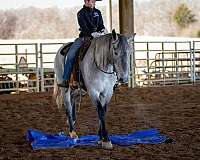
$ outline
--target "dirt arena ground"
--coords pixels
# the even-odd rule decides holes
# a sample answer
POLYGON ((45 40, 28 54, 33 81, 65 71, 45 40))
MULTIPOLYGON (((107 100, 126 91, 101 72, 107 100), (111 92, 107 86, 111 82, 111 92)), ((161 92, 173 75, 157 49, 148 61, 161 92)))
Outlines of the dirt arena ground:
MULTIPOLYGON (((0 95, 0 159, 24 159, 28 160, 32 159, 57 160, 77 160, 81 159, 102 160, 116 160, 120 159, 125 160, 175 160, 200 160, 200 85, 194 86, 183 86, 156 88, 137 88, 135 89, 121 88, 116 92, 117 102, 114 101, 114 96, 109 107, 107 118, 107 127, 110 134, 124 134, 139 130, 154 128, 158 129, 162 134, 174 138, 177 142, 170 144, 146 145, 137 145, 129 147, 124 147, 114 146, 113 150, 109 151, 97 148, 89 147, 80 147, 71 149, 33 150, 25 138, 26 131, 31 128, 51 133, 57 133, 62 130, 66 131, 66 121, 64 113, 59 112, 52 100, 51 93, 40 93, 13 95, 0 95)), ((84 97, 82 107, 78 114, 77 131, 79 135, 96 134, 98 123, 95 107, 91 105, 91 103, 88 97, 84 97)))

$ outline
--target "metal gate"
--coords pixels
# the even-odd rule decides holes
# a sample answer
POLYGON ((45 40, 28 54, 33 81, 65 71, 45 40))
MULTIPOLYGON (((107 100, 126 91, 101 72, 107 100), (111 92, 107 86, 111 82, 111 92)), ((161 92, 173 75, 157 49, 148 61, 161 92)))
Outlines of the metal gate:
POLYGON ((58 50, 64 43, 41 43, 40 46, 40 67, 41 85, 41 91, 48 91, 52 89, 54 85, 54 72, 53 67, 54 69, 54 64, 53 64, 55 56, 58 50))
POLYGON ((200 82, 200 41, 194 41, 193 44, 194 48, 193 53, 194 51, 193 58, 194 62, 193 63, 193 77, 194 83, 196 82, 200 82))
POLYGON ((132 71, 132 87, 159 86, 171 85, 186 84, 190 84, 194 83, 199 80, 200 65, 200 42, 196 41, 192 42, 188 41, 182 42, 134 42, 134 54, 132 60, 133 60, 132 71))
POLYGON ((35 91, 39 92, 39 75, 38 54, 38 45, 35 43, 28 43, 24 44, 0 44, 0 92, 15 92, 19 93, 21 91, 26 91, 30 92, 35 91))
MULTIPOLYGON (((131 57, 130 62, 130 70, 131 68, 129 86, 132 87, 144 87, 174 85, 187 84, 191 84, 200 82, 200 41, 185 41, 181 42, 133 42, 133 49, 134 53, 131 57)), ((21 91, 31 92, 48 91, 53 89, 54 81, 53 61, 58 50, 64 43, 60 42, 61 43, 38 43, 4 44, 0 44, 0 93, 5 92, 14 92, 18 93, 21 91)), ((65 41, 65 43, 72 40, 65 41)))

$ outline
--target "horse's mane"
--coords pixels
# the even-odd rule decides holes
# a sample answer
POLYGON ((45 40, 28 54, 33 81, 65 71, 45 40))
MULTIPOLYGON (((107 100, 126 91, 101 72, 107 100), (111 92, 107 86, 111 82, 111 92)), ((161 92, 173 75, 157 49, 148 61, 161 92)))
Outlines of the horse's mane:
POLYGON ((111 65, 112 63, 112 34, 107 34, 105 35, 104 35, 100 37, 96 38, 92 40, 91 47, 93 48, 93 52, 94 58, 96 65, 102 69, 102 70, 107 71, 110 63, 111 65))

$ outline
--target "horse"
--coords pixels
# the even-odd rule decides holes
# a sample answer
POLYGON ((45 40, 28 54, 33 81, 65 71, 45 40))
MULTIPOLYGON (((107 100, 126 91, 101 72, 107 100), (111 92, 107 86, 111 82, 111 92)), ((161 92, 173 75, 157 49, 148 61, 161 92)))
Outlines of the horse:
MULTIPOLYGON (((134 36, 127 37, 121 34, 117 34, 114 29, 112 32, 102 36, 92 39, 91 43, 84 57, 80 63, 79 61, 79 66, 83 80, 89 96, 92 102, 95 106, 98 114, 99 122, 99 126, 98 133, 99 139, 98 143, 105 149, 112 149, 113 147, 108 135, 106 128, 105 122, 105 118, 108 105, 111 99, 113 93, 113 89, 116 82, 123 83, 127 83, 128 79, 129 73, 128 74, 129 66, 128 59, 131 52, 130 41, 133 40, 134 36)), ((62 55, 60 53, 62 46, 58 51, 55 58, 54 64, 55 76, 54 93, 54 97, 59 108, 64 104, 65 111, 68 118, 69 129, 69 133, 70 137, 75 139, 78 138, 75 130, 76 114, 76 108, 77 98, 82 95, 79 94, 81 91, 79 87, 79 91, 60 87, 59 88, 57 84, 61 83, 63 79, 62 78, 64 67, 65 57, 62 55)))

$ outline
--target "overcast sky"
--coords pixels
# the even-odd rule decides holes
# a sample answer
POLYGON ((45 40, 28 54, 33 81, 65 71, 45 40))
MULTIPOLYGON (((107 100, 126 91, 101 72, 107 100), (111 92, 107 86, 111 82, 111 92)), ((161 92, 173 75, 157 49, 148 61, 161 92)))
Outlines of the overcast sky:
MULTIPOLYGON (((0 9, 4 9, 3 10, 14 8, 14 9, 19 8, 25 8, 31 6, 43 8, 46 8, 54 6, 56 7, 63 8, 77 6, 82 6, 84 2, 84 0, 0 0, 0 9)), ((104 5, 107 0, 103 0, 102 2, 97 2, 97 5, 104 5)), ((113 2, 116 1, 118 0, 113 0, 113 2)))
MULTIPOLYGON (((25 8, 31 6, 42 8, 46 8, 54 6, 57 7, 62 8, 78 6, 82 6, 84 2, 84 0, 0 0, 0 9, 4 9, 3 10, 14 8, 14 9, 21 8, 25 8)), ((103 5, 107 4, 105 2, 109 0, 103 0, 99 2, 97 2, 97 6, 99 5, 103 5)), ((112 3, 118 2, 118 0, 111 0, 114 2, 112 3)), ((137 1, 144 1, 144 0, 134 0, 137 1)), ((146 0, 145 1, 149 1, 150 0, 146 0)))

